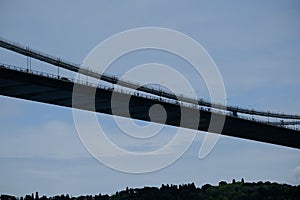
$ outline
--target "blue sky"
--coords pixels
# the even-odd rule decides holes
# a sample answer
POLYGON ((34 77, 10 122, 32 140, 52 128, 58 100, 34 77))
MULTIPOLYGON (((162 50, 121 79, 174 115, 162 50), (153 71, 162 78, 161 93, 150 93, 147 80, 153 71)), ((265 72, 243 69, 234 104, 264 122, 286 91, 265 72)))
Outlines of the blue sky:
MULTIPOLYGON (((115 1, 109 2, 103 1, 43 1, 9 1, 1 0, 0 5, 0 36, 79 64, 97 44, 114 34, 132 28, 151 26, 170 28, 184 33, 193 38, 205 48, 218 66, 224 81, 229 104, 258 109, 290 113, 300 113, 299 95, 300 53, 300 3, 295 1, 191 1, 174 3, 173 1, 115 1)), ((146 174, 127 174, 113 170, 101 164, 89 154, 81 143, 76 132, 71 109, 20 100, 0 96, 0 193, 22 195, 38 191, 42 194, 51 195, 66 193, 74 195, 104 193, 111 193, 128 187, 159 186, 163 183, 177 184, 193 182, 200 186, 206 183, 216 184, 222 180, 230 181, 243 178, 247 181, 255 181, 266 180, 292 184, 300 184, 300 167, 299 150, 222 136, 213 150, 205 159, 199 160, 197 156, 204 134, 200 132, 191 147, 180 159, 170 166, 159 171, 146 174)), ((166 62, 179 70, 185 71, 184 63, 169 55, 160 55, 161 52, 148 51, 123 57, 113 65, 110 72, 116 74, 123 74, 133 65, 145 63, 154 60, 158 62, 166 62)), ((25 66, 26 58, 1 49, 1 62, 25 66)), ((112 118, 105 115, 98 115, 99 119, 103 120, 111 131, 111 137, 116 139, 119 133, 112 122, 112 118)), ((42 63, 33 60, 33 68, 47 70, 55 73, 56 71, 42 63)), ((201 80, 193 79, 194 83, 199 83, 199 96, 208 97, 201 80)), ((168 134, 175 130, 168 126, 163 133, 168 134)))

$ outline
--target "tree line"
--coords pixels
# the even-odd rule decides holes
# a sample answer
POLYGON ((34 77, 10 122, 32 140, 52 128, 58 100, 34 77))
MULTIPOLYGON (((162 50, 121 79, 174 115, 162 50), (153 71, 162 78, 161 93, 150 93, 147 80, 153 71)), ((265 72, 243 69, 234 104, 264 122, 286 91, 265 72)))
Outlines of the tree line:
POLYGON ((27 195, 24 197, 18 197, 7 195, 1 195, 0 200, 195 200, 203 199, 208 200, 235 200, 239 199, 248 200, 270 200, 283 199, 300 200, 300 185, 296 186, 292 186, 287 184, 282 184, 266 182, 248 183, 243 180, 239 181, 232 180, 232 183, 227 183, 224 181, 219 182, 218 186, 213 186, 209 184, 205 184, 200 188, 193 183, 177 185, 162 184, 160 188, 154 187, 135 188, 135 189, 127 187, 125 190, 119 191, 112 195, 104 194, 80 196, 76 197, 71 197, 68 194, 51 197, 43 196, 40 197, 38 193, 27 195))

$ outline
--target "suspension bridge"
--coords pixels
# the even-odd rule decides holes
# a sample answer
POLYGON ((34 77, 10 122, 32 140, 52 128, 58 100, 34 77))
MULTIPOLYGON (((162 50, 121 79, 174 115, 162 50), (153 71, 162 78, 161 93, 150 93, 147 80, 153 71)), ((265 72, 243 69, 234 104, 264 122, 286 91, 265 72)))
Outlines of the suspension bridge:
POLYGON ((17 53, 52 65, 61 68, 106 82, 111 84, 111 87, 103 85, 90 83, 86 81, 61 76, 58 74, 52 74, 22 66, 16 66, 8 64, 0 64, 0 95, 50 104, 118 116, 159 123, 164 123, 168 125, 215 133, 220 131, 209 128, 212 115, 216 116, 216 120, 225 116, 225 122, 220 134, 235 137, 300 149, 300 132, 296 127, 300 122, 300 115, 261 111, 253 109, 248 109, 235 106, 228 106, 199 99, 192 99, 188 97, 168 92, 148 86, 143 86, 133 82, 119 79, 115 75, 103 74, 92 71, 87 68, 80 68, 80 65, 63 60, 4 39, 0 39, 0 47, 17 53), (181 114, 183 110, 189 113, 190 118, 200 114, 200 120, 196 127, 188 123, 181 124, 181 114), (166 112, 167 116, 165 120, 159 115, 149 117, 149 109, 156 104, 163 106, 166 112), (117 96, 116 103, 118 106, 117 112, 113 112, 111 102, 113 94, 117 96), (74 84, 81 89, 82 93, 73 93, 74 84), (72 98, 80 99, 79 103, 72 102, 72 98), (90 93, 96 96, 94 100, 89 98, 90 93), (128 104, 125 103, 129 98, 129 116, 128 113, 128 104))

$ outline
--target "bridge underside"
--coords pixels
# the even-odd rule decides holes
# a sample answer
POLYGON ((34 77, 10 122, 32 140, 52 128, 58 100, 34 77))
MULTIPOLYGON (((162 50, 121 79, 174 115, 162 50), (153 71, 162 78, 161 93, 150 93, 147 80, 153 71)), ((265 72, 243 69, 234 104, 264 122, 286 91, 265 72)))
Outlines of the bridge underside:
MULTIPOLYGON (((36 75, 0 67, 0 95, 12 97, 67 107, 72 107, 72 95, 74 83, 69 81, 36 75)), ((130 99, 129 104, 129 112, 131 118, 147 121, 153 121, 159 123, 163 120, 160 115, 152 115, 150 120, 149 113, 150 107, 156 104, 160 104, 165 108, 167 116, 165 123, 169 125, 195 129, 202 131, 207 131, 211 118, 211 112, 204 110, 199 110, 191 108, 185 108, 183 110, 177 105, 171 103, 163 102, 153 99, 148 99, 138 96, 130 96, 126 94, 116 93, 115 103, 116 107, 113 114, 125 117, 129 117, 126 111, 128 107, 125 100, 130 99), (192 121, 180 125, 181 113, 188 113, 188 119, 191 119, 200 113, 200 121, 197 126, 193 126, 192 121)), ((285 146, 300 149, 300 131, 292 130, 282 127, 274 126, 253 121, 229 116, 226 116, 224 127, 221 133, 224 135, 285 146)), ((112 114, 112 105, 111 103, 112 91, 83 85, 76 85, 83 92, 79 94, 76 93, 76 99, 80 101, 73 102, 75 108, 86 110, 91 110, 95 109, 96 112, 108 114, 112 114), (95 91, 95 104, 91 103, 92 99, 87 97, 87 94, 93 94, 95 91)), ((222 117, 220 113, 217 117, 222 117)), ((215 132, 213 128, 210 132, 215 132)))

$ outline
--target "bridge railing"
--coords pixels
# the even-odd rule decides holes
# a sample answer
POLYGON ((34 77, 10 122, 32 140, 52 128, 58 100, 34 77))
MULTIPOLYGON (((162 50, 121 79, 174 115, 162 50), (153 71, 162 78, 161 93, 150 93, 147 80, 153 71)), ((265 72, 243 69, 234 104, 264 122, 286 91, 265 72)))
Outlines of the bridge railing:
POLYGON ((50 64, 67 69, 68 70, 88 76, 105 81, 110 83, 119 85, 130 89, 137 90, 154 95, 171 99, 176 100, 190 104, 194 104, 202 106, 207 107, 238 113, 242 113, 246 114, 277 118, 294 119, 300 120, 300 115, 292 115, 281 113, 268 112, 260 111, 252 109, 247 109, 234 106, 229 106, 216 103, 212 103, 208 101, 201 99, 192 99, 183 95, 176 95, 165 91, 159 90, 146 86, 141 86, 137 83, 132 82, 118 79, 116 76, 105 74, 101 74, 91 70, 86 67, 82 68, 77 64, 67 61, 61 59, 32 49, 26 46, 23 46, 17 43, 0 38, 0 46, 23 55, 31 57, 50 64))

